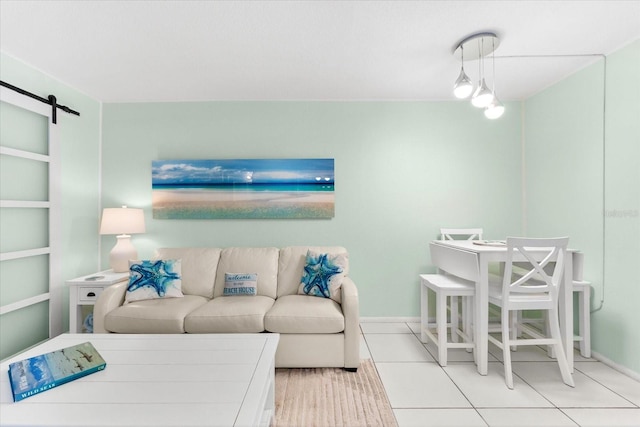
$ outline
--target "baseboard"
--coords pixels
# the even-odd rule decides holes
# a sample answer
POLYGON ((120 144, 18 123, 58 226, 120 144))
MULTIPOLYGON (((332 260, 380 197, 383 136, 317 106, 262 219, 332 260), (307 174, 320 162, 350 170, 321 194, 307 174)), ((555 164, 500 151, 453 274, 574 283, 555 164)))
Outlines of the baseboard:
POLYGON ((360 322, 363 323, 374 323, 372 322, 379 323, 420 323, 420 316, 414 317, 360 317, 360 322))
POLYGON ((601 354, 597 352, 592 351, 591 354, 593 359, 595 359, 616 370, 627 376, 628 376, 640 382, 640 374, 626 367, 616 363, 601 354))

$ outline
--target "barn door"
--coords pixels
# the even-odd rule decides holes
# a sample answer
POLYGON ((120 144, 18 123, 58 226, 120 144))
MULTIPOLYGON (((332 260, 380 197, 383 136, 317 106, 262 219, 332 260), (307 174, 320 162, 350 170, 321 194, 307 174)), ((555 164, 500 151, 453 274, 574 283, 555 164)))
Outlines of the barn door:
POLYGON ((61 215, 60 198, 60 151, 58 146, 56 126, 51 120, 52 110, 50 106, 0 86, 0 348, 3 358, 43 340, 62 333, 62 288, 60 244, 61 215))

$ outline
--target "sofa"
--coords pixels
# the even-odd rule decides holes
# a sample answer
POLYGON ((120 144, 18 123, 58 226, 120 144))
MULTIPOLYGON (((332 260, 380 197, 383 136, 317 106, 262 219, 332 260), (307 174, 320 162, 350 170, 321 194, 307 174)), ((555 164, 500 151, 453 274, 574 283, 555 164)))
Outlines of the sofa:
POLYGON ((198 333, 279 333, 280 338, 276 356, 276 367, 298 368, 321 367, 342 367, 353 372, 359 367, 359 303, 356 285, 348 275, 348 253, 344 247, 293 246, 279 249, 273 247, 251 248, 163 248, 157 250, 154 259, 181 260, 181 291, 184 296, 179 298, 161 298, 129 302, 125 302, 129 281, 124 281, 108 287, 99 295, 94 308, 94 333, 159 334, 198 333), (342 257, 347 260, 339 290, 329 298, 298 293, 307 261, 308 251, 342 257), (256 295, 224 295, 225 273, 250 273, 257 273, 256 295))

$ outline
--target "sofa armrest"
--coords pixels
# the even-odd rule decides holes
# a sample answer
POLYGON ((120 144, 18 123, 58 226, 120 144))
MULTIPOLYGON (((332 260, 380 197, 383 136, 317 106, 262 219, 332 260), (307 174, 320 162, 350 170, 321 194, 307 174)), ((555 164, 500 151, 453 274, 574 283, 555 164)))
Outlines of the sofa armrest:
POLYGON ((345 327, 344 331, 345 337, 345 368, 355 368, 359 367, 360 361, 360 339, 359 316, 359 304, 358 291, 356 285, 350 277, 345 277, 342 284, 342 288, 341 302, 345 323, 345 327))
POLYGON ((108 333, 104 326, 104 321, 106 314, 110 312, 124 303, 125 296, 128 285, 128 281, 124 281, 105 288, 96 301, 94 308, 93 319, 93 333, 108 333))

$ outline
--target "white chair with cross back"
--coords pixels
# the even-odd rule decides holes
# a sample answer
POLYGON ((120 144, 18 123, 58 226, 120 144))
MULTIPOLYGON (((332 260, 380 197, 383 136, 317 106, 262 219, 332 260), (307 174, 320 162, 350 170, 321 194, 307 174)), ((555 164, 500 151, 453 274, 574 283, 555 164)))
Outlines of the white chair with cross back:
MULTIPOLYGON (((569 369, 567 359, 563 348, 559 326, 558 305, 559 288, 562 284, 568 238, 523 238, 507 237, 507 257, 503 278, 490 282, 489 293, 489 302, 501 308, 501 341, 490 335, 488 340, 503 350, 503 359, 505 374, 505 382, 509 388, 513 389, 513 377, 510 352, 512 346, 529 345, 553 345, 563 382, 573 388, 574 382, 569 369), (513 317, 521 310, 538 310, 546 315, 547 329, 551 337, 539 336, 532 338, 519 338, 509 333, 513 317), (514 259, 518 255, 520 261, 526 261, 530 266, 524 274, 512 275, 514 259)), ((519 267, 525 264, 518 262, 519 267)))
MULTIPOLYGON (((573 278, 572 282, 573 294, 577 296, 578 328, 578 335, 574 336, 574 341, 579 342, 579 350, 582 357, 591 358, 590 329, 590 304, 591 282, 583 280, 584 253, 580 252, 572 252, 573 262, 573 278)), ((534 328, 530 325, 535 325, 538 321, 543 319, 525 319, 519 315, 517 319, 518 335, 522 332, 527 333, 530 335, 537 333, 541 328, 545 328, 547 324, 538 325, 534 328)), ((555 358, 555 354, 551 348, 548 355, 555 358)), ((522 267, 523 263, 513 263, 519 267, 522 267)), ((548 266, 545 270, 549 272, 552 266, 548 266)), ((514 273, 518 275, 523 273, 514 273)))
POLYGON ((460 238, 466 240, 482 240, 483 230, 482 228, 441 228, 440 231, 441 236, 441 240, 455 240, 456 238, 460 238))

